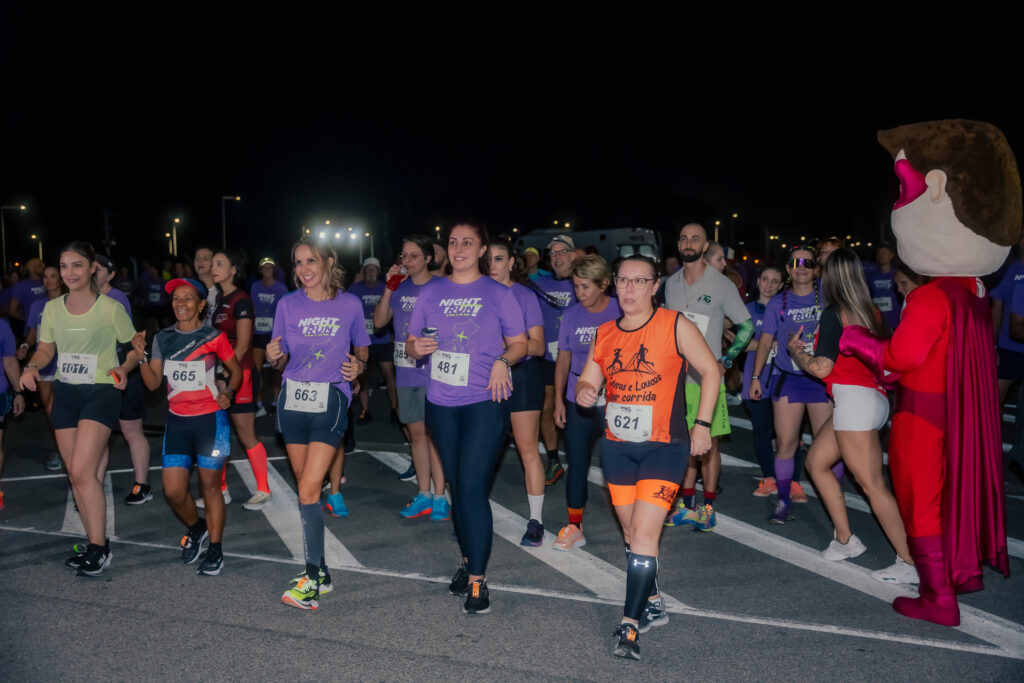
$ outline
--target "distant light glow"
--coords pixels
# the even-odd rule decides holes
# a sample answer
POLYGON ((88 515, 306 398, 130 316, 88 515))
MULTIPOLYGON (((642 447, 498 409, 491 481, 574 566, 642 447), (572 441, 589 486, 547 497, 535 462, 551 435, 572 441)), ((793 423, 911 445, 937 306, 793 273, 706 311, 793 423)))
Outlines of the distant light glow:
POLYGON ((325 223, 325 225, 330 225, 331 221, 330 220, 326 220, 325 223))
POLYGON ((370 233, 369 232, 365 232, 367 233, 364 233, 365 238, 366 237, 370 237, 370 233))
POLYGON ((326 232, 324 231, 320 231, 319 233, 319 237, 322 239, 326 237, 326 232))
POLYGON ((180 224, 180 218, 174 218, 174 223, 178 224, 179 222, 180 224))
POLYGON ((569 228, 571 227, 569 222, 565 222, 564 225, 565 228, 569 228))
POLYGON ((334 234, 335 239, 340 239, 341 235, 341 232, 339 231, 334 234))
POLYGON ((350 239, 356 239, 357 235, 354 233, 352 233, 349 235, 350 239))

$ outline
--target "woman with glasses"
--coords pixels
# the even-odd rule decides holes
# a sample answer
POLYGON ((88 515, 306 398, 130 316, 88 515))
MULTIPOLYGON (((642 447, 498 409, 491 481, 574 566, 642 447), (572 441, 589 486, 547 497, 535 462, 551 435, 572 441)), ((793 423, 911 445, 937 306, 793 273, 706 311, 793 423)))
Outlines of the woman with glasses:
POLYGON ((813 336, 825 304, 821 289, 816 279, 816 263, 813 250, 800 245, 793 250, 786 267, 790 285, 768 303, 765 310, 761 336, 758 342, 749 391, 750 400, 757 401, 763 397, 762 379, 774 341, 778 340, 777 351, 772 363, 771 392, 776 440, 775 473, 779 499, 769 521, 774 524, 783 524, 794 519, 791 508, 792 502, 806 502, 806 496, 795 479, 799 474, 795 469, 794 459, 800 439, 800 430, 805 410, 809 418, 813 433, 817 434, 832 414, 832 407, 822 383, 806 374, 788 353, 787 346, 791 337, 797 337, 805 349, 812 350, 813 336))
POLYGON ((613 655, 639 660, 639 633, 669 621, 656 587, 660 537, 666 513, 671 508, 690 456, 701 456, 711 448, 710 428, 721 379, 717 362, 698 328, 679 312, 655 305, 654 296, 660 285, 654 263, 647 257, 636 255, 623 258, 614 279, 622 317, 599 325, 576 387, 576 404, 587 409, 595 405, 604 384, 607 398, 602 456, 604 474, 615 510, 623 531, 627 557, 626 595, 622 621, 613 635, 613 655), (701 398, 693 429, 688 432, 684 388, 688 363, 701 375, 701 398))

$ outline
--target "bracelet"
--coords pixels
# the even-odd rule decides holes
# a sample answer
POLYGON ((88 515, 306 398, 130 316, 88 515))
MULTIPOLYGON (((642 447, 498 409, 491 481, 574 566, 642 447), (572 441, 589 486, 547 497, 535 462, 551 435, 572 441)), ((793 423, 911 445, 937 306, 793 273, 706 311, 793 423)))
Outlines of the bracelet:
POLYGON ((752 375, 751 378, 752 380, 757 379, 759 380, 759 375, 752 375))
POLYGON ((19 345, 19 348, 29 348, 29 345, 25 342, 24 342, 19 345))
POLYGON ((37 369, 38 367, 36 364, 30 363, 25 365, 26 368, 30 368, 37 369))
POLYGON ((510 367, 510 363, 508 359, 507 359, 503 356, 498 356, 497 360, 502 362, 508 367, 510 367))
POLYGON ((705 427, 709 429, 711 428, 711 423, 700 419, 699 418, 694 420, 694 424, 697 425, 705 427))

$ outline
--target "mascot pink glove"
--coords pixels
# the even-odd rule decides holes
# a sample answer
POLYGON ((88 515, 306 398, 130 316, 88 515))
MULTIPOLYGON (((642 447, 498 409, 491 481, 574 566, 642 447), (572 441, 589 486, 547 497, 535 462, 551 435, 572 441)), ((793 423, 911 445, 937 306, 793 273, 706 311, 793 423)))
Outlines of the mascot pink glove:
POLYGON ((888 391, 894 389, 900 374, 885 371, 883 360, 885 348, 885 342, 865 327, 853 325, 844 328, 840 339, 839 348, 841 354, 856 357, 874 374, 876 381, 888 391))

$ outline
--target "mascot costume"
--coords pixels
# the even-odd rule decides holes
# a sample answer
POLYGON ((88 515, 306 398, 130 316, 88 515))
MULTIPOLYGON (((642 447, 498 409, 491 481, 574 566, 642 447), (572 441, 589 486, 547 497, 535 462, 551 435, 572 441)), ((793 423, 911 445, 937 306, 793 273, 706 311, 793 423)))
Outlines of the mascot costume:
POLYGON ((889 383, 897 376, 896 402, 889 445, 889 462, 895 495, 907 531, 909 547, 920 578, 918 598, 897 597, 892 608, 906 616, 954 627, 961 622, 956 594, 983 590, 982 567, 986 563, 1008 577, 1000 419, 997 391, 995 345, 987 295, 979 277, 997 271, 1021 236, 1022 207, 1021 186, 1015 159, 1001 130, 987 123, 964 120, 944 120, 907 125, 878 133, 878 141, 891 153, 901 188, 891 216, 900 258, 914 270, 933 279, 909 294, 900 324, 890 340, 879 340, 863 327, 848 327, 841 341, 841 352, 858 357, 889 383))

